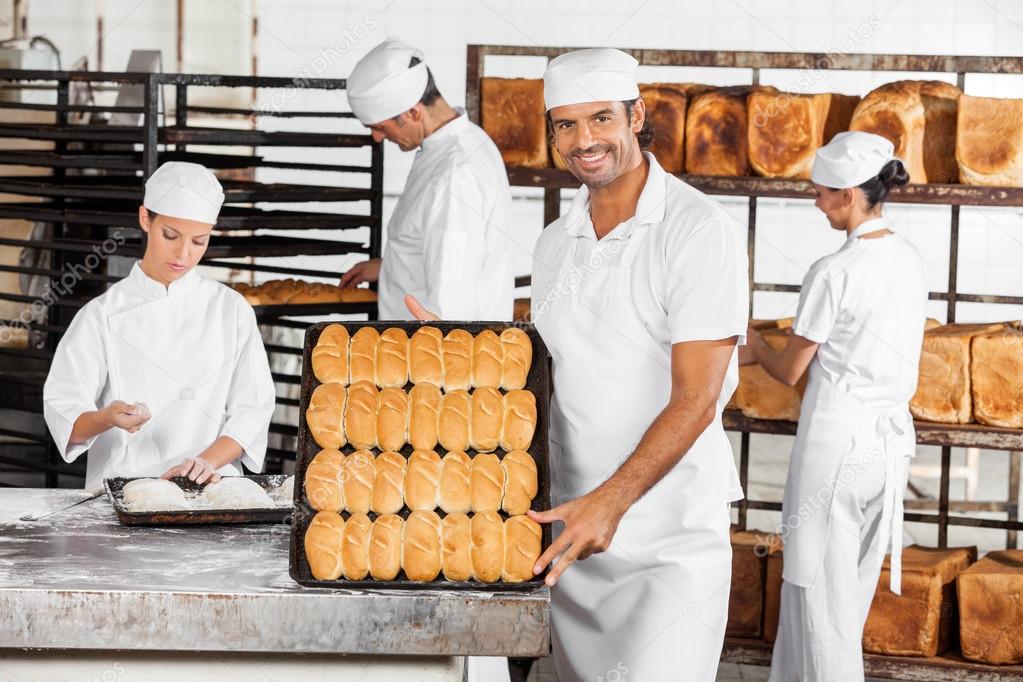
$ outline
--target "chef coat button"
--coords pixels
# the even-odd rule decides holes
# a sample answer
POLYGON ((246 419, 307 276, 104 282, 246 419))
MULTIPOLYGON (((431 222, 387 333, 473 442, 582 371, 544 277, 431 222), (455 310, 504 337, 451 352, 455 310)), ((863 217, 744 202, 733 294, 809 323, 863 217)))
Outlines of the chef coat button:
POLYGON ((194 390, 190 387, 186 387, 179 391, 179 399, 184 400, 195 400, 195 394, 194 390))

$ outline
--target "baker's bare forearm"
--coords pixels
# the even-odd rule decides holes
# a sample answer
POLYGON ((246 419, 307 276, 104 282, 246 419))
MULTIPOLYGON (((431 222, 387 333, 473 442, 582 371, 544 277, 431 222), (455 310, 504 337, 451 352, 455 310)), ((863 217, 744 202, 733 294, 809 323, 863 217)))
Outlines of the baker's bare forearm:
POLYGON ((199 456, 212 464, 217 470, 233 462, 243 455, 243 447, 235 440, 228 436, 221 436, 203 452, 199 456))

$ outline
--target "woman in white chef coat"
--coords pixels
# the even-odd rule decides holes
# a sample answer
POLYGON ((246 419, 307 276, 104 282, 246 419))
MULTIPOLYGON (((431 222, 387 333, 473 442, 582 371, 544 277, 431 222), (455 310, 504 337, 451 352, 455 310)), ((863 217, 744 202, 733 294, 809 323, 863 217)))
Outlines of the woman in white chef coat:
POLYGON ((924 266, 918 251, 896 232, 882 215, 882 204, 890 189, 909 180, 889 141, 867 132, 843 132, 818 151, 811 176, 817 195, 816 204, 833 227, 848 234, 843 247, 813 264, 803 282, 792 336, 784 350, 773 352, 753 329, 739 355, 742 363, 758 362, 771 376, 792 386, 809 366, 809 379, 804 398, 784 496, 781 534, 786 545, 779 631, 774 647, 770 680, 774 682, 863 680, 861 636, 886 552, 892 550, 891 588, 899 593, 903 494, 910 459, 915 449, 915 434, 908 404, 916 388, 927 297, 924 266))
POLYGON ((72 321, 57 348, 44 388, 44 417, 62 457, 69 463, 89 451, 85 487, 96 491, 107 477, 184 476, 201 483, 241 472, 241 462, 252 471, 261 471, 275 399, 274 383, 252 309, 243 297, 221 283, 202 277, 195 269, 206 250, 225 195, 219 182, 207 168, 194 163, 172 162, 163 164, 147 182, 138 221, 147 238, 143 259, 134 264, 129 275, 83 307, 72 321))

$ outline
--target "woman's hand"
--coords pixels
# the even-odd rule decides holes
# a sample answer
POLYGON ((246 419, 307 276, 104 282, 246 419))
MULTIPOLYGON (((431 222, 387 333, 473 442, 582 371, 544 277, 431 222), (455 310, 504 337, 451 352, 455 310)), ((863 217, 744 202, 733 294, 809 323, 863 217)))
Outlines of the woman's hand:
POLYGON ((186 477, 199 484, 218 482, 221 478, 213 464, 201 457, 194 458, 185 458, 182 463, 170 469, 161 476, 162 479, 169 479, 177 476, 186 477))

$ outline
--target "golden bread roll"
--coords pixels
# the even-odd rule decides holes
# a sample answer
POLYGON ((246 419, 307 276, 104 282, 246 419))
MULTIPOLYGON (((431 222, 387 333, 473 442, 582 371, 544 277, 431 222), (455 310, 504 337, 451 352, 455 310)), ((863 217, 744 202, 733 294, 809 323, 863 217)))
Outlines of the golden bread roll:
POLYGON ((513 516, 504 523, 504 556, 503 569, 501 577, 504 582, 515 583, 523 582, 533 577, 533 567, 541 554, 542 534, 540 525, 525 516, 513 516))
POLYGON ((469 393, 463 390, 456 390, 443 395, 441 402, 438 420, 438 441, 445 450, 467 450, 469 446, 469 434, 471 407, 471 399, 469 393))
POLYGON ((524 388, 532 361, 532 343, 527 334, 519 328, 509 327, 502 332, 499 338, 502 346, 502 367, 500 387, 507 391, 524 388))
POLYGON ((477 512, 471 519, 470 523, 471 545, 471 557, 473 569, 473 578, 478 581, 488 583, 497 581, 501 576, 504 566, 504 525, 501 518, 495 511, 477 512))
POLYGON ((361 381, 351 385, 348 389, 348 398, 344 416, 344 433, 350 443, 358 449, 371 449, 377 447, 377 412, 378 390, 372 382, 361 381))
POLYGON ((366 513, 370 510, 373 484, 375 473, 375 462, 372 454, 365 450, 358 450, 347 457, 341 468, 341 474, 343 497, 345 509, 352 513, 366 513))
POLYGON ((311 506, 318 511, 340 511, 344 508, 343 493, 341 485, 341 468, 346 458, 339 450, 321 450, 312 460, 306 469, 305 480, 305 492, 311 506))
POLYGON ((413 384, 428 383, 438 386, 443 386, 443 374, 444 374, 442 345, 443 341, 443 334, 435 327, 423 326, 412 335, 409 346, 409 379, 413 384))
POLYGON ((399 450, 407 443, 409 412, 409 399, 403 388, 389 387, 381 390, 378 396, 377 407, 377 443, 379 448, 383 450, 399 450))
POLYGON ((334 449, 339 449, 347 443, 343 417, 346 408, 347 392, 346 388, 340 384, 332 383, 318 385, 312 393, 306 412, 306 422, 313 439, 321 448, 334 449))
POLYGON ((535 397, 531 392, 524 390, 514 390, 505 394, 503 401, 503 418, 500 442, 501 448, 506 452, 514 450, 525 450, 529 448, 535 431, 537 418, 537 410, 535 397))
POLYGON ((409 436, 408 440, 414 449, 421 450, 432 450, 436 447, 438 440, 438 419, 442 400, 442 396, 439 388, 431 384, 417 384, 409 390, 410 413, 408 430, 409 436))
POLYGON ((403 494, 405 473, 407 464, 406 459, 397 452, 385 451, 376 457, 374 464, 374 475, 370 510, 378 514, 394 514, 401 510, 404 505, 404 498, 403 494))
POLYGON ((288 301, 288 305, 307 304, 332 303, 338 303, 341 301, 340 290, 337 286, 323 283, 312 283, 304 282, 301 287, 288 301))
POLYGON ((439 507, 448 514, 457 513, 465 513, 470 510, 471 496, 470 480, 471 476, 471 459, 464 451, 450 451, 443 457, 440 477, 438 503, 439 507))
POLYGON ((404 521, 396 514, 383 514, 373 522, 370 534, 370 545, 368 561, 369 571, 372 578, 376 580, 394 580, 397 576, 401 569, 404 521))
POLYGON ((493 454, 477 454, 472 458, 471 475, 471 498, 472 512, 492 512, 500 509, 505 487, 505 472, 498 457, 493 454))
POLYGON ((393 387, 404 387, 408 382, 408 361, 409 339, 405 331, 399 328, 388 328, 380 334, 377 347, 376 364, 376 383, 380 388, 393 387))
POLYGON ((480 81, 480 103, 481 125, 500 151, 503 160, 506 165, 536 168, 546 168, 548 164, 547 135, 542 79, 482 77, 480 81))
POLYGON ((472 393, 470 421, 470 447, 478 452, 491 452, 498 447, 501 436, 502 423, 504 418, 504 401, 502 395, 496 388, 486 387, 479 387, 472 393))
POLYGON ((305 554, 313 577, 318 580, 336 580, 342 573, 342 551, 345 520, 335 511, 320 511, 313 518, 304 536, 304 544, 305 554))
POLYGON ((442 524, 438 515, 432 511, 413 511, 409 516, 404 526, 403 543, 403 568, 407 579, 415 581, 433 581, 441 571, 440 537, 442 524))
POLYGON ((358 382, 365 381, 376 384, 376 372, 377 350, 380 336, 376 329, 367 326, 357 330, 351 338, 349 356, 350 383, 354 384, 358 382))
POLYGON ((472 381, 474 387, 498 387, 501 383, 503 349, 500 339, 496 333, 490 330, 484 330, 475 336, 473 343, 472 366, 472 381))
POLYGON ((447 580, 456 581, 466 581, 472 577, 470 518, 465 513, 448 513, 442 521, 442 541, 441 554, 443 575, 447 580))
POLYGON ((361 287, 347 287, 340 289, 340 300, 344 303, 361 303, 376 302, 378 299, 377 293, 370 289, 361 287))
POLYGON ((322 383, 337 383, 347 386, 349 382, 349 372, 348 368, 350 335, 345 327, 339 324, 332 324, 323 329, 314 348, 311 353, 311 360, 314 376, 322 383))
POLYGON ((450 331, 445 337, 442 344, 444 371, 444 391, 449 392, 456 390, 468 390, 472 385, 472 371, 473 337, 468 331, 460 329, 450 331))
POLYGON ((369 552, 372 523, 368 516, 362 513, 351 514, 346 523, 343 534, 342 551, 343 574, 347 580, 364 580, 369 573, 369 552))
POLYGON ((411 510, 433 510, 437 508, 439 486, 441 471, 441 460, 438 454, 433 451, 415 450, 409 459, 405 477, 404 494, 406 506, 411 510))
POLYGON ((538 474, 534 459, 526 451, 516 450, 507 453, 501 462, 505 473, 505 489, 502 504, 502 509, 511 516, 526 514, 538 492, 538 474))

